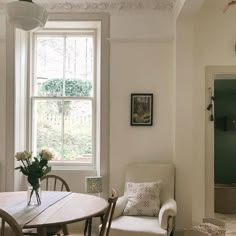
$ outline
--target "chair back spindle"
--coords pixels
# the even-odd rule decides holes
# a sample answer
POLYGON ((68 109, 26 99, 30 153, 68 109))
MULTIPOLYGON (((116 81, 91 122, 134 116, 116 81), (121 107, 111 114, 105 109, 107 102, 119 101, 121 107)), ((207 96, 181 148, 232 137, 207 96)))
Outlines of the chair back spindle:
MULTIPOLYGON (((41 178, 42 188, 43 190, 50 191, 65 191, 70 192, 70 190, 69 186, 65 180, 61 177, 56 175, 50 174, 51 175, 46 175, 41 178)), ((68 235, 68 231, 67 226, 66 224, 62 224, 57 227, 47 227, 48 234, 51 235, 60 235, 60 231, 63 231, 63 235, 68 235)))
POLYGON ((118 198, 118 194, 117 194, 116 190, 112 189, 112 193, 108 200, 109 205, 104 216, 101 229, 99 233, 99 236, 108 236, 109 234, 110 227, 116 204, 118 198))
POLYGON ((55 175, 46 175, 41 178, 41 181, 45 190, 48 191, 68 191, 69 193, 70 189, 69 186, 64 179, 59 176, 55 175), (44 183, 45 181, 45 185, 44 183))

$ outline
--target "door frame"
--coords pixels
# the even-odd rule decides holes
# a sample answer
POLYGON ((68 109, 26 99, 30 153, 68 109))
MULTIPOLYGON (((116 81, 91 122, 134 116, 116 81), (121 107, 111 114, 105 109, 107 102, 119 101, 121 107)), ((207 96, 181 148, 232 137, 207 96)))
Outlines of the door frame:
MULTIPOLYGON (((209 112, 206 108, 205 113, 205 202, 205 213, 206 217, 214 217, 214 122, 210 121, 209 118, 209 112)), ((206 77, 205 86, 205 104, 208 105, 209 103, 209 89, 207 88, 212 88, 212 94, 214 94, 214 81, 218 78, 224 75, 235 75, 235 79, 236 77, 236 66, 206 66, 205 73, 205 79, 206 77)), ((223 77, 219 79, 224 79, 223 77)))

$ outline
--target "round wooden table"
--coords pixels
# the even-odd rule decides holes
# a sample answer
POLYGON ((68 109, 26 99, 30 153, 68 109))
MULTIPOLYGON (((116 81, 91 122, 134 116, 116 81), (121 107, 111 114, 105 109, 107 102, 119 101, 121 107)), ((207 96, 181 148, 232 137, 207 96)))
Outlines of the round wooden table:
POLYGON ((100 197, 95 196, 86 194, 65 192, 53 192, 43 191, 42 196, 42 205, 35 207, 31 207, 27 206, 26 192, 8 192, 0 193, 0 207, 12 214, 16 219, 19 223, 24 224, 24 228, 38 228, 38 235, 46 235, 46 226, 54 226, 71 223, 84 220, 104 213, 108 206, 108 202, 100 197))

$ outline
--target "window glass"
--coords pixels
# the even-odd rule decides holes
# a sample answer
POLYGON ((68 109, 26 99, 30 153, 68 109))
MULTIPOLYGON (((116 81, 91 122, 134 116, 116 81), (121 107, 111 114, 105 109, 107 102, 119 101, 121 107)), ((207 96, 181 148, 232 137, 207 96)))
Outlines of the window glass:
POLYGON ((65 101, 64 104, 64 159, 69 160, 74 160, 78 161, 82 163, 91 163, 92 159, 92 106, 91 101, 82 100, 82 101, 73 100, 71 101, 65 101))
POLYGON ((59 160, 62 159, 62 122, 62 101, 58 100, 59 101, 51 100, 36 100, 34 103, 34 116, 33 114, 34 123, 33 132, 35 141, 34 144, 36 148, 38 154, 41 149, 47 148, 51 149, 55 155, 55 160, 59 160))
POLYGON ((92 81, 93 77, 93 60, 94 56, 93 41, 93 37, 67 37, 66 40, 66 61, 65 78, 67 79, 71 79, 88 80, 92 81))
POLYGON ((55 96, 61 96, 63 93, 63 89, 60 85, 59 81, 62 81, 63 77, 64 49, 64 41, 63 37, 45 37, 41 36, 36 38, 36 64, 35 87, 34 92, 35 90, 36 95, 43 96, 43 95, 48 96, 46 95, 55 96))
POLYGON ((50 148, 55 154, 54 162, 77 162, 83 164, 93 164, 95 134, 94 113, 95 115, 93 104, 95 104, 93 94, 95 54, 94 41, 94 34, 85 36, 84 32, 80 34, 69 34, 65 33, 60 36, 51 34, 49 35, 35 33, 34 57, 35 59, 33 80, 32 103, 32 144, 35 150, 39 151, 43 148, 50 148))

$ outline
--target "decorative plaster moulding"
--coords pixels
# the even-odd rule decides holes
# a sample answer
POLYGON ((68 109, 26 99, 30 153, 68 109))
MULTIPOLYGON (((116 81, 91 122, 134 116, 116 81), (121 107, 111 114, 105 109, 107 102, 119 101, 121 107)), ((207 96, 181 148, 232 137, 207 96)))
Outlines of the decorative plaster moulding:
MULTIPOLYGON (((177 0, 34 0, 34 2, 46 8, 50 12, 75 12, 79 11, 88 12, 106 12, 121 11, 140 10, 138 11, 147 10, 151 10, 156 11, 154 10, 165 11, 172 11, 177 0)), ((0 10, 5 3, 10 2, 10 0, 0 0, 0 10)))

